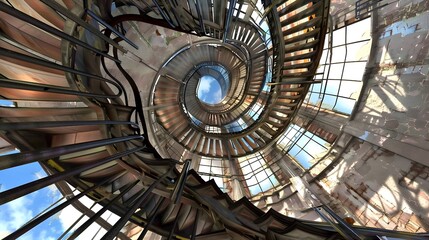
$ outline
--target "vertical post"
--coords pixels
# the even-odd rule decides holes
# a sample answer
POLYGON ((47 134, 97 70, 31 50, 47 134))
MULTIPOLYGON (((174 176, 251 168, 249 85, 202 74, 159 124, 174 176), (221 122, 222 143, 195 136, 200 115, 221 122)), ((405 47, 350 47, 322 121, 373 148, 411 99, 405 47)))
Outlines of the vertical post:
POLYGON ((114 27, 107 23, 98 16, 95 13, 88 9, 86 9, 87 14, 96 20, 98 22, 107 28, 111 31, 116 35, 122 39, 136 49, 138 49, 138 46, 135 44, 114 28, 114 27))
MULTIPOLYGON (((56 11, 60 12, 60 13, 78 24, 97 36, 101 39, 118 49, 122 52, 125 53, 127 52, 124 48, 110 38, 101 33, 98 29, 93 26, 89 24, 79 17, 60 4, 52 0, 40 0, 44 3, 56 11)), ((86 4, 87 0, 84 0, 84 8, 87 8, 86 4)))
POLYGON ((199 220, 199 209, 198 210, 197 208, 196 215, 193 228, 191 238, 189 239, 194 240, 195 240, 197 228, 199 220))
POLYGON ((73 234, 67 239, 74 239, 85 230, 93 223, 97 220, 97 218, 101 217, 102 214, 107 211, 110 206, 111 206, 125 194, 135 186, 138 182, 139 181, 134 181, 136 182, 132 183, 125 187, 125 189, 122 189, 120 194, 118 195, 110 201, 101 209, 77 229, 73 232, 73 234))
POLYGON ((179 209, 173 223, 173 225, 170 230, 169 233, 168 238, 167 236, 167 240, 171 240, 175 231, 175 230, 177 223, 177 222, 180 217, 179 217, 182 207, 182 205, 180 205, 179 209))
POLYGON ((176 204, 179 202, 182 195, 183 189, 186 182, 186 180, 188 173, 190 164, 190 160, 186 160, 183 168, 178 180, 177 179, 176 185, 171 195, 171 199, 174 204, 176 204))
POLYGON ((361 240, 362 238, 353 230, 351 226, 342 219, 331 209, 327 206, 325 205, 320 206, 332 217, 338 222, 340 227, 347 233, 348 237, 348 239, 354 239, 361 240))
POLYGON ((48 148, 42 150, 38 150, 21 153, 14 154, 0 157, 0 170, 18 166, 38 161, 54 158, 63 155, 93 148, 109 145, 126 141, 138 139, 142 139, 142 136, 136 135, 134 136, 129 136, 98 140, 94 141, 74 144, 56 147, 48 148))
POLYGON ((119 233, 122 228, 127 222, 129 219, 140 206, 143 202, 152 192, 155 187, 169 174, 171 170, 170 170, 163 175, 159 178, 153 183, 152 183, 150 187, 144 191, 143 195, 141 196, 130 206, 128 211, 122 216, 120 220, 116 222, 114 226, 100 239, 103 240, 108 240, 112 239, 119 233))
MULTIPOLYGON (((59 236, 57 240, 60 240, 70 232, 70 230, 74 228, 77 224, 85 215, 83 212, 80 217, 68 228, 59 236)), ((94 202, 89 209, 91 210, 96 204, 96 202, 94 202)))
MULTIPOLYGON (((230 23, 232 19, 232 17, 237 0, 230 0, 230 2, 227 16, 226 23, 224 31, 223 40, 223 42, 226 42, 227 35, 229 30, 230 23)), ((240 14, 238 13, 237 13, 238 15, 240 14)))
POLYGON ((150 227, 155 219, 157 215, 159 208, 162 206, 166 199, 164 197, 163 199, 159 201, 154 210, 152 215, 149 219, 142 232, 138 238, 137 240, 143 240, 143 239, 148 231, 150 227))

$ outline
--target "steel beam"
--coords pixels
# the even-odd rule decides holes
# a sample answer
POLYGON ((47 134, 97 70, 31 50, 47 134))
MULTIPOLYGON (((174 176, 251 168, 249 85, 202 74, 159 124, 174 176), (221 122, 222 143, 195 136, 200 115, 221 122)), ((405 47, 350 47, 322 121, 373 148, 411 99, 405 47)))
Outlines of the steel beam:
POLYGON ((153 212, 151 216, 148 221, 144 227, 144 228, 142 232, 139 236, 137 240, 143 240, 148 231, 156 217, 160 207, 161 207, 166 200, 164 197, 163 199, 159 201, 155 207, 153 212))
POLYGON ((93 18, 98 22, 107 28, 111 31, 117 36, 129 44, 136 49, 138 49, 138 46, 131 41, 109 24, 107 23, 93 12, 91 10, 87 9, 86 8, 86 13, 93 18))
POLYGON ((74 231, 72 235, 67 238, 71 240, 75 239, 85 230, 93 223, 95 222, 97 218, 101 217, 102 214, 108 210, 110 206, 111 206, 122 197, 138 183, 140 181, 134 181, 136 182, 130 184, 123 189, 122 188, 121 193, 111 200, 101 209, 94 215, 90 218, 77 229, 74 231))
POLYGON ((107 139, 105 139, 87 142, 49 148, 40 150, 36 150, 22 153, 13 154, 5 156, 0 156, 0 170, 18 166, 38 161, 45 160, 57 157, 63 155, 97 147, 109 145, 126 141, 134 140, 139 139, 143 140, 142 136, 134 135, 136 136, 129 136, 107 139))
POLYGON ((177 179, 176 185, 171 195, 171 199, 174 204, 180 203, 179 202, 182 195, 183 189, 186 182, 187 177, 190 166, 190 160, 186 160, 181 173, 178 180, 177 179))
POLYGON ((101 39, 118 49, 122 52, 124 53, 128 52, 124 48, 110 38, 101 33, 98 29, 84 21, 84 20, 74 14, 66 8, 56 2, 52 0, 40 0, 44 3, 50 7, 54 10, 57 11, 71 20, 75 22, 89 31, 94 34, 101 39))
POLYGON ((2 11, 23 21, 33 25, 49 33, 76 44, 82 47, 97 53, 114 61, 120 63, 121 61, 96 48, 92 46, 87 43, 73 37, 34 18, 1 2, 0 3, 0 11, 2 11))
POLYGON ((33 219, 29 222, 14 232, 4 238, 4 240, 14 240, 18 238, 24 234, 28 231, 41 223, 50 217, 71 204, 76 201, 80 198, 86 195, 100 186, 110 181, 114 180, 116 177, 115 175, 114 177, 108 178, 103 181, 100 182, 87 189, 75 196, 69 199, 65 202, 52 209, 36 218, 33 219))
MULTIPOLYGON (((108 97, 116 97, 114 98, 121 96, 122 92, 121 86, 117 83, 114 81, 104 78, 103 77, 86 72, 77 70, 73 68, 61 65, 48 61, 26 55, 3 48, 0 47, 0 55, 7 57, 24 61, 38 65, 44 66, 50 68, 63 71, 65 72, 72 73, 83 76, 85 76, 92 79, 102 81, 111 84, 117 88, 118 92, 116 95, 110 96, 108 97)), ((0 5, 1 7, 1 3, 0 1, 0 5)), ((7 84, 11 84, 10 82, 7 84)), ((28 85, 30 84, 25 84, 28 85)))
POLYGON ((157 185, 169 174, 171 170, 170 170, 160 177, 154 182, 152 183, 150 187, 145 190, 143 190, 144 192, 129 208, 129 209, 115 224, 101 239, 102 240, 110 240, 114 238, 120 231, 125 224, 127 223, 130 218, 143 202, 152 192, 157 185))
POLYGON ((99 166, 115 160, 133 153, 137 151, 143 150, 144 147, 138 147, 123 152, 117 153, 103 159, 97 160, 93 162, 84 165, 80 167, 70 169, 63 172, 56 173, 32 182, 13 188, 3 192, 0 197, 0 205, 8 202, 28 194, 55 183, 60 181, 65 180, 70 177, 99 166))

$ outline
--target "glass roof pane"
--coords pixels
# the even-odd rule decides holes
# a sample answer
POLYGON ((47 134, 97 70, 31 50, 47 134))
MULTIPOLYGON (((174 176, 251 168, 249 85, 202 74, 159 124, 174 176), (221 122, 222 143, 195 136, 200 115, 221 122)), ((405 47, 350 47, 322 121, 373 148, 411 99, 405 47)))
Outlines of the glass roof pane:
POLYGON ((339 97, 337 103, 334 109, 344 113, 349 114, 351 113, 355 104, 355 100, 347 99, 339 97))
POLYGON ((294 158, 306 169, 308 169, 313 164, 310 162, 313 158, 310 155, 303 151, 300 151, 294 158))

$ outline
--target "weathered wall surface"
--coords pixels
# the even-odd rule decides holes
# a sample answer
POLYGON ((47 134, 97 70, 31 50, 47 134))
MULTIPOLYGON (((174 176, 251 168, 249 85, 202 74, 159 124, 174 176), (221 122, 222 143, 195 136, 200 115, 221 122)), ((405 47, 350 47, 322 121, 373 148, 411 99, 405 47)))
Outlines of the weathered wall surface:
MULTIPOLYGON (((343 217, 345 211, 353 215, 358 224, 374 227, 414 232, 429 232, 429 88, 429 58, 428 54, 429 44, 429 2, 417 0, 402 0, 381 9, 375 18, 373 33, 375 43, 372 57, 368 64, 367 74, 364 80, 366 84, 363 90, 363 95, 356 114, 343 126, 342 131, 353 138, 348 146, 335 160, 334 166, 328 166, 332 161, 332 157, 320 162, 311 172, 312 177, 316 177, 325 167, 330 167, 313 185, 313 191, 317 192, 343 217), (320 192, 320 185, 327 193, 320 192)), ((332 128, 328 116, 321 115, 318 124, 326 129, 332 128)))
POLYGON ((429 39, 428 35, 429 31, 429 13, 425 12, 416 16, 383 26, 386 18, 379 18, 381 27, 377 30, 380 36, 376 50, 375 59, 371 74, 364 97, 364 101, 361 105, 359 113, 356 115, 355 120, 364 123, 381 127, 385 130, 384 134, 392 138, 401 138, 403 135, 417 137, 427 140, 429 139, 428 123, 429 117, 429 106, 426 105, 429 101, 429 80, 427 76, 429 72, 428 57, 429 39))
POLYGON ((342 156, 338 164, 320 181, 323 186, 336 201, 330 203, 334 205, 339 203, 350 211, 355 216, 358 223, 367 226, 415 232, 424 232, 429 230, 429 181, 428 177, 429 168, 423 166, 403 157, 364 141, 354 139, 342 156))

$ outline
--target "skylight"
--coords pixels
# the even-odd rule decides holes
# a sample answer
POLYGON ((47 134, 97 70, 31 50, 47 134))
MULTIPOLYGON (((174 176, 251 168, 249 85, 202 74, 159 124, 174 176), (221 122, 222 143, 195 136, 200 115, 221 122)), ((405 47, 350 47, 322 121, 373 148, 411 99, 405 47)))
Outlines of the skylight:
POLYGON ((222 87, 220 83, 217 79, 212 76, 208 75, 203 75, 200 79, 197 89, 197 98, 207 104, 219 104, 225 96, 226 92, 222 91, 222 87))

